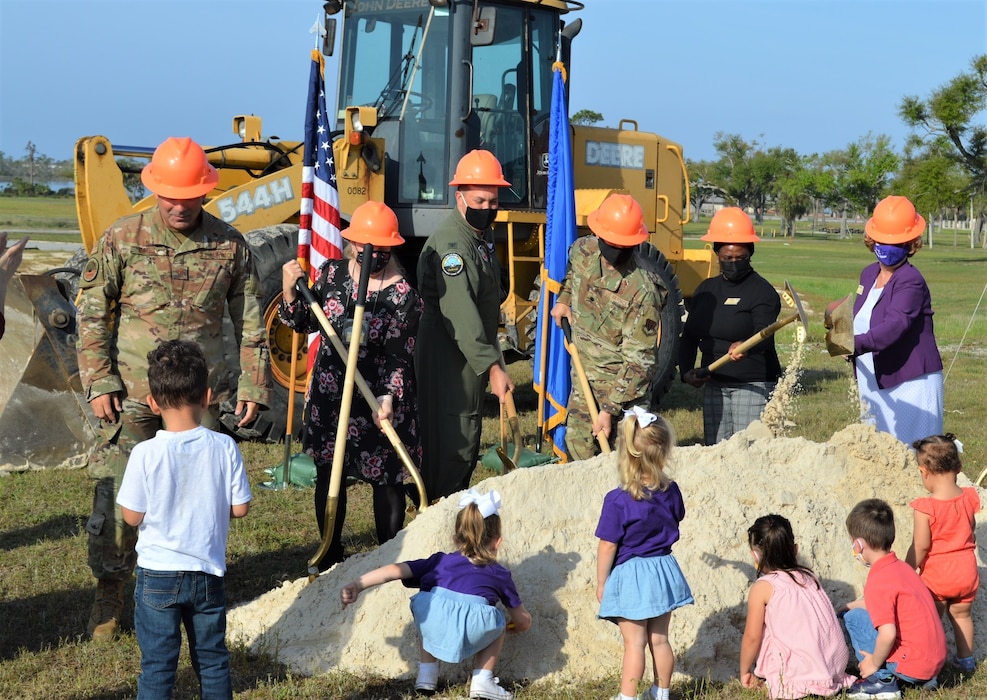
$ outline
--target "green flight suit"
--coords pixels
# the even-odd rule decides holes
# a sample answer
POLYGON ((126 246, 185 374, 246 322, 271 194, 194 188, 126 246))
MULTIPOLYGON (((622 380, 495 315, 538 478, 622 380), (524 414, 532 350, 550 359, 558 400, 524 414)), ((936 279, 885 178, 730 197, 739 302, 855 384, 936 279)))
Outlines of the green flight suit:
POLYGON ((479 235, 455 210, 426 242, 418 262, 417 277, 424 308, 416 344, 415 359, 423 456, 421 473, 429 499, 434 500, 467 488, 479 455, 481 431, 481 409, 488 379, 488 369, 501 358, 498 336, 501 297, 499 265, 490 238, 479 235))

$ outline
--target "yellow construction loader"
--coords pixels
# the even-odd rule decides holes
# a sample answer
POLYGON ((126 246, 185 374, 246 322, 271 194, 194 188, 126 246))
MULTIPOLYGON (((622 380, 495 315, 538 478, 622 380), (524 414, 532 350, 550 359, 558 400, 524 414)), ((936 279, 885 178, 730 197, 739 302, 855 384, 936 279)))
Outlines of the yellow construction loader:
MULTIPOLYGON (((532 356, 540 267, 544 255, 552 65, 560 59, 566 67, 582 20, 565 21, 584 4, 570 0, 331 0, 324 5, 326 75, 338 75, 337 130, 332 134, 342 218, 368 199, 386 202, 397 214, 406 244, 399 250, 410 273, 425 240, 455 205, 449 181, 460 156, 477 147, 496 154, 512 187, 502 189, 494 231, 503 272, 502 339, 506 353, 516 358, 532 356)), ((15 316, 31 327, 20 335, 33 351, 26 361, 4 366, 0 399, 0 469, 50 467, 73 462, 91 445, 94 420, 82 395, 76 365, 73 268, 78 270, 102 233, 119 217, 153 206, 153 197, 132 204, 124 184, 124 173, 151 156, 154 147, 117 146, 104 136, 81 137, 75 147, 76 200, 83 250, 55 275, 22 276, 15 286, 21 300, 15 316)), ((571 127, 579 234, 587 234, 586 217, 612 192, 628 192, 642 205, 651 236, 653 262, 671 292, 663 317, 654 395, 664 395, 674 374, 683 299, 718 269, 710 250, 684 250, 683 225, 688 219, 688 180, 681 146, 658 135, 639 131, 635 121, 624 119, 617 128, 571 127)), ((284 437, 287 387, 294 380, 299 402, 305 377, 290 377, 291 334, 277 322, 276 309, 281 287, 280 266, 296 254, 303 142, 263 139, 261 117, 243 114, 232 119, 236 143, 205 148, 221 177, 204 208, 241 231, 251 246, 264 291, 276 390, 275 402, 242 437, 275 440, 284 437)))

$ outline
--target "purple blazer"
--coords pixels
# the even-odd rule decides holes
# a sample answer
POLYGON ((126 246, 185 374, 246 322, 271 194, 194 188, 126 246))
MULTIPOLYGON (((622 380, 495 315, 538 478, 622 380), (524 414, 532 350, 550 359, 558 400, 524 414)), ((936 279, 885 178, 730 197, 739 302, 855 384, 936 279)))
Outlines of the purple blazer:
MULTIPOLYGON (((873 352, 876 378, 879 388, 888 389, 926 374, 943 370, 943 365, 934 334, 930 291, 921 273, 907 261, 900 268, 896 269, 874 307, 868 332, 854 336, 855 355, 873 352)), ((876 261, 862 270, 854 311, 856 315, 874 284, 881 267, 876 261)))

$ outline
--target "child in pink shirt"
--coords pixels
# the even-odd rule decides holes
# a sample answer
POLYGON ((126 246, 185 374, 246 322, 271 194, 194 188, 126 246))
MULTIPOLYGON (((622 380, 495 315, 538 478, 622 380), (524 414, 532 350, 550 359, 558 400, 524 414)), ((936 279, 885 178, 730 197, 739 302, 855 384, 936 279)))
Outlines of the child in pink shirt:
POLYGON ((854 678, 845 673, 849 655, 833 606, 812 570, 798 563, 797 548, 790 522, 781 515, 767 515, 757 519, 748 531, 748 541, 759 577, 749 591, 748 612, 740 655, 740 681, 746 688, 756 688, 766 681, 770 698, 796 699, 811 695, 831 697, 853 684, 854 678))

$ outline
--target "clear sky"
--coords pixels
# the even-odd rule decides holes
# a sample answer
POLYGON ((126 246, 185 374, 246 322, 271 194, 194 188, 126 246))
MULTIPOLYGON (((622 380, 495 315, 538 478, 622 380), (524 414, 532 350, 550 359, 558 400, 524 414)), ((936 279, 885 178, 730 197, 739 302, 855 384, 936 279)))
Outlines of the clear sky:
MULTIPOLYGON (((696 160, 714 158, 713 136, 720 131, 809 154, 841 148, 870 132, 888 134, 900 150, 908 131, 896 114, 903 95, 924 96, 968 67, 972 56, 987 52, 987 3, 982 0, 674 0, 585 0, 582 31, 575 41, 571 71, 570 110, 592 109, 603 114, 608 127, 625 118, 683 144, 686 156, 696 160)), ((302 137, 310 50, 316 43, 309 31, 321 11, 321 0, 115 0, 59 2, 52 0, 0 0, 0 151, 20 159, 30 139, 41 153, 56 159, 68 159, 77 137, 101 133, 117 144, 153 147, 170 135, 190 135, 207 146, 233 142, 232 117, 242 112, 262 115, 265 135, 299 141, 302 137)))

